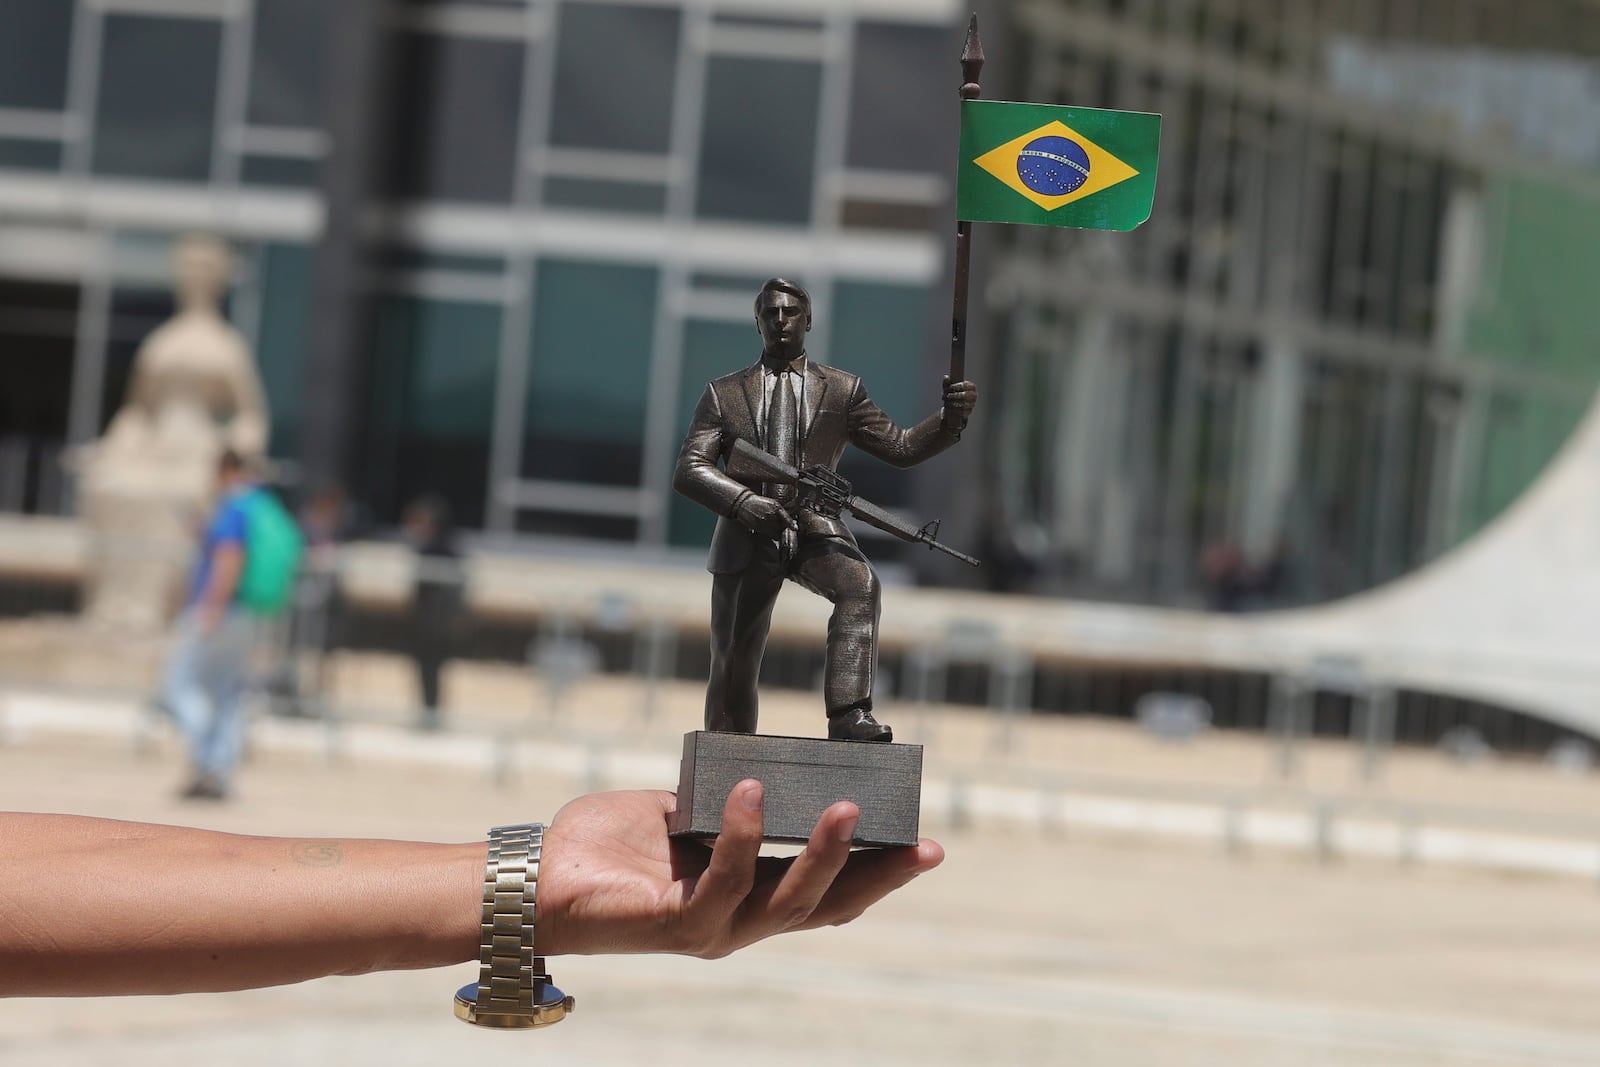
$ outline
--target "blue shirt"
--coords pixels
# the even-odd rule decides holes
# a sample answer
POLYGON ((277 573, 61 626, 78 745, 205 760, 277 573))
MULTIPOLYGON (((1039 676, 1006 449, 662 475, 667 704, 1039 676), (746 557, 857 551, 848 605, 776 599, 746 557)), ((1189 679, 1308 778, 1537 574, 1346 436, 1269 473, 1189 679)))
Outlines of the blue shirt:
MULTIPOLYGON (((198 603, 210 580, 215 554, 223 546, 236 546, 243 551, 246 545, 247 525, 247 511, 243 501, 257 489, 253 486, 245 485, 229 491, 222 500, 204 532, 200 554, 196 565, 187 605, 191 608, 198 603)), ((231 600, 237 601, 238 591, 236 587, 231 600)))

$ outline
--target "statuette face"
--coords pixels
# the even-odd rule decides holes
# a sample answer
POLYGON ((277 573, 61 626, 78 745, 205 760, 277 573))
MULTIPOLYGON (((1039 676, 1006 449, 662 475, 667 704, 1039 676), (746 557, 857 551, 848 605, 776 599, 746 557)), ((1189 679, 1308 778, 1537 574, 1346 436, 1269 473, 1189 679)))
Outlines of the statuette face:
POLYGON ((786 361, 792 362, 804 355, 805 335, 813 328, 808 300, 803 302, 796 294, 777 291, 763 294, 756 316, 758 332, 762 339, 764 352, 786 361))

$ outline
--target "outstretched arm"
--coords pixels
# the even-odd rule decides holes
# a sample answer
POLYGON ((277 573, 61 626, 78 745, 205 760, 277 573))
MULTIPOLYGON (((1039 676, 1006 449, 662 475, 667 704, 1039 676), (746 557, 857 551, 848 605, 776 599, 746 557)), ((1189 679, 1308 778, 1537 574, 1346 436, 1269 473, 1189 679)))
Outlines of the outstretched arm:
MULTIPOLYGON (((0 813, 0 995, 64 996, 230 990, 295 982, 325 975, 439 966, 477 959, 485 845, 257 837, 81 817, 0 813)), ((826 809, 803 853, 789 860, 757 859, 761 843, 761 786, 750 780, 733 789, 716 847, 668 839, 666 817, 676 805, 671 792, 643 791, 587 795, 564 806, 546 832, 538 893, 535 948, 541 954, 671 952, 714 958, 775 933, 844 922, 943 859, 939 847, 928 840, 913 848, 851 854, 849 840, 859 812, 845 801, 826 809)))
POLYGON ((326 975, 446 965, 476 956, 485 846, 384 841, 268 838, 74 816, 0 814, 0 994, 61 996, 218 991, 291 983, 326 975))
POLYGON ((947 449, 958 440, 976 404, 978 387, 970 381, 951 382, 947 376, 944 380, 941 411, 908 428, 901 428, 871 400, 858 378, 851 400, 848 417, 851 442, 870 455, 902 468, 917 464, 947 449))

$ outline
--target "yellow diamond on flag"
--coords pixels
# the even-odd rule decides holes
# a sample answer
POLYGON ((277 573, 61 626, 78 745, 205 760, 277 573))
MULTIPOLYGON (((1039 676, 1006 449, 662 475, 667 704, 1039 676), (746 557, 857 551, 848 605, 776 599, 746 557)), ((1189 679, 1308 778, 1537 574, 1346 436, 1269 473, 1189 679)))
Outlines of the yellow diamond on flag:
POLYGON ((974 158, 975 164, 1044 210, 1049 211, 1096 194, 1137 175, 1138 171, 1058 120, 1054 120, 974 158))

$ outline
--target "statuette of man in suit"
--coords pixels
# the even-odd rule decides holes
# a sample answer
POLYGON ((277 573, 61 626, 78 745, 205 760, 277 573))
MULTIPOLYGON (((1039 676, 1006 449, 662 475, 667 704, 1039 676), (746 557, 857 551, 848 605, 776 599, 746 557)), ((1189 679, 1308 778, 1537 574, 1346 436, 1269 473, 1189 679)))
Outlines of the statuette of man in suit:
POLYGON ((764 348, 756 364, 710 382, 698 403, 676 465, 674 489, 719 515, 707 563, 712 576, 711 669, 705 704, 706 730, 755 733, 758 713, 757 681, 776 598, 785 580, 793 581, 833 603, 827 634, 824 692, 830 739, 888 742, 893 732, 871 714, 880 612, 880 584, 875 572, 843 522, 795 503, 793 486, 762 484, 758 476, 725 469, 734 441, 743 438, 792 466, 836 468, 847 444, 903 469, 932 457, 956 443, 977 401, 974 383, 945 381, 942 409, 910 428, 899 427, 870 399, 859 376, 806 358, 805 339, 812 325, 810 298, 801 285, 776 277, 765 283, 755 301, 755 319, 764 348))

